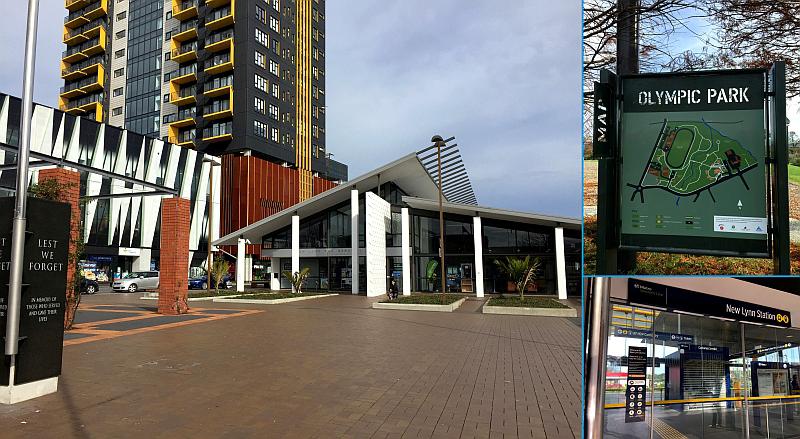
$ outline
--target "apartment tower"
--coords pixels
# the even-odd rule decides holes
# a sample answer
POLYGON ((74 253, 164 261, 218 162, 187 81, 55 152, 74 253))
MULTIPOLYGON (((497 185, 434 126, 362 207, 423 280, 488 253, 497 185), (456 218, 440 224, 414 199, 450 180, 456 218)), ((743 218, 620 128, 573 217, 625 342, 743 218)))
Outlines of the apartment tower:
MULTIPOLYGON (((64 0, 68 13, 65 20, 64 43, 68 46, 62 59, 62 73, 65 83, 59 100, 61 110, 126 128, 222 158, 222 196, 220 233, 224 234, 243 227, 330 188, 347 178, 347 166, 332 160, 325 146, 325 0, 64 0)), ((255 245, 248 252, 257 254, 255 245)))

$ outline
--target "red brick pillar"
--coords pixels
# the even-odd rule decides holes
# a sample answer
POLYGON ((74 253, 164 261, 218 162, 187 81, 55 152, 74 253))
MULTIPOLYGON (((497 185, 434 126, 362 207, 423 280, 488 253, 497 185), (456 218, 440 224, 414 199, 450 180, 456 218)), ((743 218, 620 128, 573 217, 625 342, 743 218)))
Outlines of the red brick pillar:
POLYGON ((190 206, 190 201, 183 198, 174 197, 162 199, 161 206, 160 265, 160 274, 158 306, 158 312, 164 314, 180 314, 187 312, 189 254, 190 206))
POLYGON ((70 328, 77 305, 74 281, 77 261, 75 257, 75 251, 78 240, 81 239, 80 220, 81 213, 79 204, 80 188, 80 174, 76 171, 60 168, 38 170, 38 180, 40 184, 48 180, 55 180, 61 186, 60 201, 69 204, 71 209, 70 236, 66 281, 67 289, 66 293, 65 328, 70 328))

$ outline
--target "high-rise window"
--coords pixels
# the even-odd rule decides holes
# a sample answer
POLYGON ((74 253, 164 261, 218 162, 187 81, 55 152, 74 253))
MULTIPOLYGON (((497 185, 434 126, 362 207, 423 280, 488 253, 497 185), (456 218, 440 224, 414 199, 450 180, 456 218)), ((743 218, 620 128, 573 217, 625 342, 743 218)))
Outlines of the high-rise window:
POLYGON ((263 77, 257 74, 255 74, 255 87, 260 90, 266 92, 267 92, 268 83, 266 79, 266 78, 263 77))
POLYGON ((275 120, 279 120, 279 110, 277 106, 270 104, 269 107, 269 116, 275 120))
MULTIPOLYGON (((265 101, 262 99, 258 97, 254 97, 254 107, 255 111, 261 114, 266 114, 266 110, 265 101)), ((270 111, 272 106, 273 105, 270 105, 270 111)))
POLYGON ((278 97, 279 99, 280 92, 280 88, 278 84, 277 83, 273 83, 272 86, 272 96, 277 99, 278 97))
POLYGON ((280 71, 279 64, 272 60, 270 60, 269 63, 269 72, 276 76, 280 76, 280 71))
POLYGON ((256 10, 256 16, 257 20, 265 24, 267 24, 267 15, 266 11, 262 8, 257 5, 255 6, 256 10))
POLYGON ((271 131, 271 139, 272 141, 277 143, 278 142, 280 137, 278 128, 272 127, 270 131, 271 131))
POLYGON ((259 137, 266 138, 267 136, 267 125, 259 121, 255 120, 254 121, 254 135, 258 136, 259 137))
POLYGON ((266 56, 262 53, 258 51, 255 51, 255 64, 260 67, 265 69, 266 67, 266 56))
POLYGON ((257 42, 266 47, 269 47, 269 40, 267 34, 260 30, 261 29, 256 28, 255 31, 255 38, 257 42))
POLYGON ((123 93, 123 89, 124 88, 120 87, 113 90, 113 97, 117 97, 122 95, 123 93))
POLYGON ((272 16, 270 16, 270 27, 274 32, 279 33, 280 33, 280 23, 278 19, 272 16))

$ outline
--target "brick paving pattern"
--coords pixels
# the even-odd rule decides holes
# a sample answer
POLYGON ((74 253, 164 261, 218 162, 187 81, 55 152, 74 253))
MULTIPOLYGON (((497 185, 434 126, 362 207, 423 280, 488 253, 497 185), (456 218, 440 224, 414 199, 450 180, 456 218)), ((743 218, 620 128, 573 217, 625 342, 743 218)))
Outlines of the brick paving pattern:
MULTIPOLYGON (((576 319, 490 315, 473 312, 441 313, 369 309, 369 300, 363 297, 339 296, 271 306, 193 303, 193 311, 202 312, 202 308, 257 309, 261 312, 147 332, 65 347, 64 368, 58 393, 12 406, 0 406, 0 429, 5 437, 133 437, 162 438, 185 437, 286 437, 411 438, 426 437, 503 438, 577 438, 580 434, 580 327, 576 319)), ((100 305, 138 303, 121 295, 100 295, 83 299, 98 311, 114 309, 100 305)))

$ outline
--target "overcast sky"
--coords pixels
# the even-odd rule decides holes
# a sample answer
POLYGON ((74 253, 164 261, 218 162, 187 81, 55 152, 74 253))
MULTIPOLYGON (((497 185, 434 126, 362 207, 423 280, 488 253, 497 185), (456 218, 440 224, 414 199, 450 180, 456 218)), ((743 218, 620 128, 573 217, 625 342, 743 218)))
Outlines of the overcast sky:
MULTIPOLYGON (((581 213, 581 10, 579 1, 508 0, 501 2, 470 0, 328 0, 326 15, 326 47, 327 147, 336 159, 349 165, 351 178, 428 145, 432 134, 456 137, 480 205, 539 213, 578 217, 581 213)), ((55 107, 60 86, 59 69, 64 9, 53 0, 41 0, 35 101, 55 107)), ((7 0, 9 15, 0 29, 0 91, 21 95, 26 5, 25 0, 7 0)))

